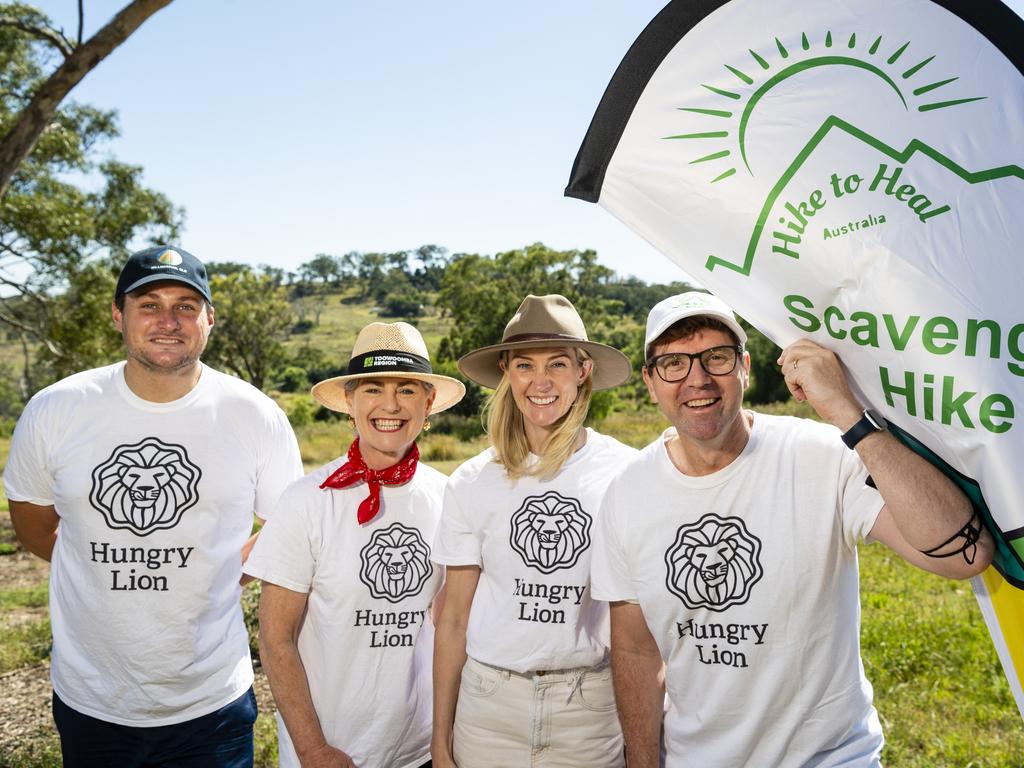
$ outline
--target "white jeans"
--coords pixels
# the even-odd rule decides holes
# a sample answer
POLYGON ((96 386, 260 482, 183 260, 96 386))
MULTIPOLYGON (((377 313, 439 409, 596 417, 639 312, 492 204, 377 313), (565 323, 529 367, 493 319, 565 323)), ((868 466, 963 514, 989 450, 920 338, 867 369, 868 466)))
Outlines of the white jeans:
POLYGON ((454 757, 459 768, 619 768, 624 765, 622 736, 616 710, 610 668, 607 664, 596 667, 525 675, 490 666, 469 658, 463 668, 453 734, 454 757))

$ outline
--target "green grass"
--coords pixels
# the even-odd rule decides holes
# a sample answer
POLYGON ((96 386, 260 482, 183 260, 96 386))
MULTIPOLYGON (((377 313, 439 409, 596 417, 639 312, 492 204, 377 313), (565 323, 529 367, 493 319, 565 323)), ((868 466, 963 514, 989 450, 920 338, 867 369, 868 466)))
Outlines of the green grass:
POLYGON ((46 582, 32 587, 18 589, 0 590, 0 611, 5 611, 15 607, 30 608, 40 608, 48 606, 48 590, 46 582))
MULTIPOLYGON (((283 345, 291 354, 307 343, 324 351, 340 365, 348 363, 353 344, 359 331, 370 322, 395 322, 401 320, 415 324, 423 336, 429 350, 433 353, 442 337, 448 333, 451 323, 450 318, 443 318, 431 307, 427 307, 427 314, 419 318, 403 318, 381 317, 374 311, 371 303, 356 303, 350 293, 329 294, 320 317, 320 324, 303 333, 293 333, 283 345)), ((307 319, 315 320, 311 312, 307 319)))
POLYGON ((24 749, 20 749, 12 754, 0 754, 0 768, 62 768, 62 759, 58 742, 55 737, 51 743, 35 744, 24 749))
POLYGON ((963 766, 1006 768, 1024 766, 1024 729, 969 583, 946 580, 910 567, 899 556, 880 544, 860 547, 861 564, 862 644, 866 674, 874 685, 876 706, 879 710, 887 740, 884 764, 903 767, 932 768, 963 766))
POLYGON ((49 618, 15 627, 3 627, 0 631, 0 674, 43 662, 49 658, 52 643, 49 618))
MULTIPOLYGON (((278 747, 276 718, 271 714, 259 714, 254 727, 255 755, 254 768, 276 768, 278 764, 278 747)), ((269 703, 260 703, 260 708, 264 710, 269 703)))

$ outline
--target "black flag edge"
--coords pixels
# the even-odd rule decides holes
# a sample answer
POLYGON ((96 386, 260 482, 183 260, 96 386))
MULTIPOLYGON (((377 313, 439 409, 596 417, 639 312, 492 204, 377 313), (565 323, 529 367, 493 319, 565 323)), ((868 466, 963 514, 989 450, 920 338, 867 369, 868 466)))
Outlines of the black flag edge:
MULTIPOLYGON (((649 81, 666 56, 693 27, 730 0, 671 0, 647 26, 630 47, 611 79, 600 101, 575 159, 564 195, 593 203, 599 201, 606 171, 632 113, 649 81)), ((989 40, 1024 75, 1024 20, 1000 0, 931 0, 970 25, 989 40)))

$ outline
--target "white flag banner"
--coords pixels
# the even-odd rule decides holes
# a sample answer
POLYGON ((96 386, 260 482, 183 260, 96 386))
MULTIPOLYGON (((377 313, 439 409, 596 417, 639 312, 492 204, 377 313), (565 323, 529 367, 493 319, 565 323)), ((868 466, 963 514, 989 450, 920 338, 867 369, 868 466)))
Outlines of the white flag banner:
POLYGON ((721 1, 674 0, 651 23, 626 55, 603 97, 580 151, 565 194, 600 204, 722 298, 780 346, 808 336, 839 354, 862 401, 882 412, 902 439, 940 465, 970 494, 999 542, 995 565, 974 582, 978 597, 1020 709, 1024 712, 1024 265, 1024 21, 997 0, 721 1))

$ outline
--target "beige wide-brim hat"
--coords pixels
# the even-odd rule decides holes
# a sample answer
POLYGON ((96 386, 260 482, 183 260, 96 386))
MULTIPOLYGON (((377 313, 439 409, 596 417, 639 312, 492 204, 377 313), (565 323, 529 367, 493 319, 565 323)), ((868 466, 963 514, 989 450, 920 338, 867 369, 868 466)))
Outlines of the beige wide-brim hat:
POLYGON ((589 340, 582 320, 572 303, 564 296, 552 294, 544 296, 528 295, 506 326, 501 343, 471 351, 458 360, 458 368, 466 377, 483 386, 493 389, 500 383, 503 373, 499 366, 503 351, 518 349, 571 347, 584 349, 594 360, 592 378, 594 390, 610 389, 627 381, 631 374, 631 365, 626 355, 612 347, 589 340))
POLYGON ((363 378, 414 380, 428 382, 434 386, 436 394, 430 413, 441 412, 457 404, 465 394, 465 384, 453 378, 433 373, 425 343, 419 331, 413 326, 404 322, 389 323, 373 322, 364 327, 357 336, 348 366, 348 374, 320 381, 310 389, 312 397, 331 411, 350 413, 345 393, 345 384, 349 381, 363 378))

